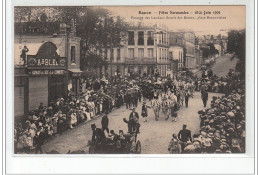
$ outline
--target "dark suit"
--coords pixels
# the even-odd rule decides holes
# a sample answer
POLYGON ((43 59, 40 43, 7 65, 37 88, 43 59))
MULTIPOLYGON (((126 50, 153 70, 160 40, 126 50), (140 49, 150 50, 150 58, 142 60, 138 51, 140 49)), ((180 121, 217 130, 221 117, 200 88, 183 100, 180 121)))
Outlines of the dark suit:
POLYGON ((182 150, 184 150, 185 144, 188 140, 192 141, 191 132, 191 131, 187 129, 182 129, 184 130, 180 130, 178 134, 178 139, 183 143, 181 144, 182 150))
POLYGON ((102 118, 101 123, 103 131, 105 131, 106 130, 109 134, 108 123, 109 125, 109 120, 107 116, 105 114, 102 118))
POLYGON ((208 92, 205 91, 207 90, 202 90, 201 92, 201 96, 204 106, 205 107, 206 107, 208 98, 208 92))
POLYGON ((136 112, 131 112, 129 117, 128 128, 128 132, 130 133, 137 132, 138 134, 140 125, 139 122, 139 114, 136 112))

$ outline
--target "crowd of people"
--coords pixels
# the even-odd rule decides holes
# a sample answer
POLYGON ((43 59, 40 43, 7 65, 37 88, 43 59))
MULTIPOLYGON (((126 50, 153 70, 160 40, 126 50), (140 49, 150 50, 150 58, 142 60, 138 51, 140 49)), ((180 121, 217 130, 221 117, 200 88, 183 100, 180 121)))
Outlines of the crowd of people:
MULTIPOLYGON (((228 77, 219 77, 215 75, 211 69, 207 70, 206 72, 206 70, 202 72, 202 76, 200 77, 196 77, 194 81, 195 90, 200 92, 202 84, 207 86, 207 91, 209 92, 222 93, 227 94, 231 92, 228 90, 233 89, 228 86, 233 85, 229 83, 228 85, 228 77)), ((230 71, 229 74, 231 73, 230 71)))
POLYGON ((42 152, 41 146, 44 142, 46 140, 56 134, 62 134, 65 130, 74 128, 80 123, 91 120, 97 116, 110 113, 113 108, 119 108, 125 103, 127 108, 136 107, 141 100, 141 91, 135 81, 130 81, 124 78, 113 79, 109 81, 103 78, 102 79, 86 78, 82 80, 82 85, 83 87, 81 96, 76 96, 72 93, 69 93, 67 99, 60 98, 53 104, 49 106, 45 106, 41 103, 38 108, 31 111, 20 121, 16 121, 14 134, 15 152, 28 149, 32 150, 36 149, 36 153, 42 152))
MULTIPOLYGON (((211 103, 211 108, 199 111, 201 122, 201 133, 194 134, 192 138, 184 125, 182 134, 173 134, 173 138, 169 146, 169 151, 172 153, 176 152, 177 148, 179 153, 185 153, 244 152, 244 134, 245 129, 244 106, 244 83, 234 71, 230 71, 228 75, 224 78, 219 78, 211 70, 203 72, 202 78, 191 77, 180 72, 174 78, 147 77, 138 77, 134 79, 123 77, 111 77, 109 80, 103 77, 97 79, 88 77, 81 80, 82 86, 82 93, 79 97, 70 92, 66 99, 60 98, 53 104, 49 106, 45 106, 41 103, 37 109, 30 111, 23 122, 17 122, 15 126, 15 151, 22 149, 35 149, 36 153, 42 152, 41 147, 45 140, 56 134, 62 134, 65 130, 75 128, 78 124, 91 120, 97 116, 110 113, 113 108, 119 108, 125 105, 125 108, 133 110, 128 119, 124 121, 128 124, 128 133, 139 133, 139 116, 134 110, 142 100, 143 100, 141 114, 145 123, 147 122, 148 112, 148 107, 153 109, 156 122, 162 114, 166 120, 173 119, 170 121, 176 122, 178 117, 178 110, 182 107, 189 107, 189 98, 192 98, 194 91, 201 91, 201 96, 205 108, 208 98, 208 92, 220 92, 226 95, 222 97, 214 97, 211 103), (150 106, 147 102, 150 102, 150 106)), ((107 126, 102 124, 103 130, 108 130, 107 126)))
POLYGON ((179 135, 174 134, 172 139, 170 142, 168 149, 170 153, 245 153, 245 82, 240 77, 237 73, 231 70, 225 78, 226 83, 225 87, 227 93, 221 97, 213 97, 210 106, 212 107, 202 110, 198 111, 201 120, 200 125, 200 132, 195 134, 192 137, 190 130, 186 129, 187 125, 184 125, 182 130, 177 134, 179 135))

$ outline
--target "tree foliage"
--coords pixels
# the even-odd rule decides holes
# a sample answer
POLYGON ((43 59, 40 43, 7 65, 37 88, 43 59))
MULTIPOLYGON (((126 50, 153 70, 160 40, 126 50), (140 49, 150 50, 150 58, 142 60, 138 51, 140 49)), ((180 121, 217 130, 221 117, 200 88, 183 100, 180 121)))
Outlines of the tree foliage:
POLYGON ((245 62, 245 30, 230 30, 232 31, 228 32, 228 36, 227 51, 230 53, 234 53, 234 57, 235 55, 241 62, 245 62))
POLYGON ((50 26, 50 23, 65 23, 70 26, 72 19, 76 21, 76 36, 81 37, 81 52, 83 60, 83 65, 87 61, 87 57, 91 56, 93 54, 91 48, 97 49, 103 52, 107 52, 111 47, 114 48, 119 47, 125 42, 126 36, 126 30, 127 24, 119 17, 114 16, 110 11, 104 8, 98 7, 85 7, 77 6, 73 7, 65 6, 61 6, 57 7, 15 7, 14 10, 15 22, 25 22, 25 28, 31 28, 28 26, 35 26, 36 22, 40 29, 41 28, 50 26))
POLYGON ((246 55, 245 46, 245 30, 230 30, 232 31, 228 32, 228 36, 227 51, 230 53, 234 54, 233 57, 233 58, 235 57, 239 59, 239 60, 236 65, 236 70, 240 72, 241 76, 241 77, 245 76, 245 53, 246 55))
POLYGON ((219 54, 219 52, 215 47, 213 43, 210 43, 208 44, 201 48, 201 49, 203 52, 203 58, 206 59, 215 55, 215 54, 219 54))

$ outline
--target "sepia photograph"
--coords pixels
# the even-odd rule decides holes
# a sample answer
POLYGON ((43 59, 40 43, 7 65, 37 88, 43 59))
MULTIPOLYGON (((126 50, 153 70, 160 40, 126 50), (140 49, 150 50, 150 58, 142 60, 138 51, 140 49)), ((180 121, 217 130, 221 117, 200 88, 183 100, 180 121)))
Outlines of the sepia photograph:
POLYGON ((205 6, 169 6, 14 6, 13 13, 14 30, 13 47, 13 81, 13 106, 13 154, 21 156, 29 154, 188 154, 246 154, 246 142, 246 85, 246 51, 246 5, 219 6, 215 5, 205 6))

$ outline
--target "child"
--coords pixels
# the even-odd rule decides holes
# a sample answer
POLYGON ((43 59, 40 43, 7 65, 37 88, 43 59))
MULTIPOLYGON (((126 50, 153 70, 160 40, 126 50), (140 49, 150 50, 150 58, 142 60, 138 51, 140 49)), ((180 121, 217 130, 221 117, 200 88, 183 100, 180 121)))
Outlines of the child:
POLYGON ((147 106, 145 102, 143 102, 142 109, 142 113, 141 114, 144 120, 144 122, 147 122, 147 119, 146 119, 148 116, 148 108, 152 108, 149 106, 147 106))

